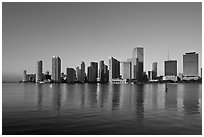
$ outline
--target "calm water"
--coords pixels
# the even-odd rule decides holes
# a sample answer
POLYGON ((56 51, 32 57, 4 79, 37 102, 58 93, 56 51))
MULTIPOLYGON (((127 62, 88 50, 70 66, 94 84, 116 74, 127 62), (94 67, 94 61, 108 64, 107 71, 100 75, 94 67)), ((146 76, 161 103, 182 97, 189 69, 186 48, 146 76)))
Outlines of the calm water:
POLYGON ((9 84, 2 83, 2 89, 2 124, 3 122, 2 130, 3 134, 96 134, 163 134, 202 134, 202 84, 169 84, 167 94, 165 91, 165 84, 159 84, 129 85, 124 84, 118 85, 98 84, 40 84, 9 84))

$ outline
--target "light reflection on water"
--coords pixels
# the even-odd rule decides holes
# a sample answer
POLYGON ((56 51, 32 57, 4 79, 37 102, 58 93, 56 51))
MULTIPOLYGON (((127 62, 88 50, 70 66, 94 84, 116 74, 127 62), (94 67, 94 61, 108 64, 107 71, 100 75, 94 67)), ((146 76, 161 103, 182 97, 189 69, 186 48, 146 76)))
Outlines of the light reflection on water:
POLYGON ((202 93, 202 84, 168 84, 168 91, 165 92, 165 84, 149 84, 131 85, 123 84, 119 85, 101 84, 20 84, 3 84, 2 100, 3 108, 3 128, 7 129, 7 134, 201 134, 202 124, 202 101, 201 97, 202 93), (43 123, 46 130, 41 130, 39 129, 43 123))

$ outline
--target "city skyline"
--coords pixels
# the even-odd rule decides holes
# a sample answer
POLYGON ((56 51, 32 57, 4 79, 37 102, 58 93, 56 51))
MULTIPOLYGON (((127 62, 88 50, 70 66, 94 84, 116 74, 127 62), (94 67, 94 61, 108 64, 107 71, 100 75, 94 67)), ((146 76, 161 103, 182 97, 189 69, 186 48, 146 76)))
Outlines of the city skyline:
POLYGON ((2 48, 2 68, 3 81, 8 81, 13 79, 21 81, 23 69, 30 73, 36 73, 36 67, 35 65, 37 60, 43 60, 43 72, 47 71, 51 72, 51 61, 50 59, 53 55, 60 56, 62 63, 62 67, 61 71, 65 73, 68 67, 75 68, 80 65, 81 60, 85 62, 87 71, 87 67, 90 62, 98 62, 103 59, 105 64, 108 64, 108 58, 112 56, 120 61, 126 61, 126 59, 132 57, 132 49, 139 46, 144 47, 144 71, 147 73, 151 68, 153 62, 157 62, 157 71, 158 75, 164 75, 164 61, 168 61, 168 50, 169 52, 169 58, 173 60, 177 60, 178 73, 183 73, 183 63, 182 58, 184 53, 195 51, 199 54, 198 61, 199 67, 199 75, 202 62, 202 47, 201 43, 202 25, 202 3, 3 3, 2 33, 3 37, 2 48))

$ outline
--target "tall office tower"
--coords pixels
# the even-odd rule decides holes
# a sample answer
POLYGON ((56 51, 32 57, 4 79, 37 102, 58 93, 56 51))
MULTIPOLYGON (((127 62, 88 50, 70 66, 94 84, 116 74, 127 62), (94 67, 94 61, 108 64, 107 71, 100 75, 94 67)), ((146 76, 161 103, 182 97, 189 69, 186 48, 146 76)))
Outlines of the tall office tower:
POLYGON ((88 73, 87 75, 88 79, 88 82, 96 82, 96 71, 94 67, 93 66, 89 66, 87 69, 88 73))
POLYGON ((85 76, 86 78, 85 69, 85 64, 82 60, 81 65, 81 82, 85 82, 85 76))
POLYGON ((26 70, 24 70, 23 73, 23 78, 22 82, 26 82, 27 81, 27 77, 26 70))
POLYGON ((152 79, 156 79, 157 77, 157 62, 153 62, 152 67, 152 79))
POLYGON ((165 61, 165 76, 177 76, 177 61, 175 60, 168 60, 170 61, 165 61))
POLYGON ((78 82, 81 81, 81 69, 78 68, 80 67, 76 67, 76 78, 78 82))
POLYGON ((43 80, 42 69, 42 61, 37 61, 37 69, 36 78, 36 82, 39 82, 43 80))
POLYGON ((103 82, 104 76, 104 70, 105 64, 104 66, 104 61, 103 60, 99 62, 99 75, 98 76, 100 80, 100 82, 103 82))
POLYGON ((54 82, 58 83, 61 82, 61 59, 57 56, 53 56, 52 61, 52 78, 53 82, 54 82))
POLYGON ((109 80, 109 73, 108 66, 106 65, 104 65, 104 73, 103 80, 104 82, 108 82, 109 80))
POLYGON ((91 62, 90 65, 91 67, 92 65, 95 70, 95 77, 97 81, 98 73, 98 63, 96 62, 91 62))
POLYGON ((188 52, 190 53, 185 53, 185 55, 183 55, 183 75, 186 76, 196 76, 197 78, 198 74, 198 54, 195 52, 188 52))
POLYGON ((112 79, 120 78, 120 62, 114 58, 112 57, 110 57, 109 60, 109 81, 112 82, 112 79))
POLYGON ((143 68, 144 62, 144 51, 143 47, 137 47, 133 49, 133 53, 132 58, 137 58, 138 60, 138 66, 137 67, 138 71, 136 73, 136 79, 141 82, 143 79, 143 75, 144 69, 143 71, 144 66, 143 68))
POLYGON ((137 78, 138 66, 138 58, 130 58, 126 60, 130 62, 131 62, 131 79, 136 79, 137 78))
POLYGON ((71 83, 76 82, 76 72, 74 68, 67 68, 66 71, 66 79, 68 83, 71 83))
POLYGON ((130 80, 131 78, 131 62, 129 61, 123 61, 121 65, 122 79, 126 79, 130 80))

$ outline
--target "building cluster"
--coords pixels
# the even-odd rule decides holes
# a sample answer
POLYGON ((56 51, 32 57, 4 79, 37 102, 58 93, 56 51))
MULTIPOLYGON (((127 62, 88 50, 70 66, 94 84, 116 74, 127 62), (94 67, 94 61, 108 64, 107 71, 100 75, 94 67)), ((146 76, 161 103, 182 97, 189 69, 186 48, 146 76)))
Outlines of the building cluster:
POLYGON ((66 68, 66 74, 61 72, 61 59, 57 56, 53 56, 52 61, 52 75, 47 71, 43 74, 43 61, 37 61, 36 74, 27 74, 25 69, 23 75, 23 82, 50 83, 50 82, 57 83, 77 83, 75 82, 82 83, 97 83, 95 82, 106 83, 108 82, 113 83, 138 83, 150 81, 154 82, 159 81, 169 81, 188 80, 199 80, 198 69, 198 54, 195 52, 190 52, 183 55, 183 74, 177 75, 177 60, 168 60, 164 62, 164 76, 157 77, 157 62, 152 62, 152 70, 147 72, 149 73, 144 72, 144 47, 137 47, 133 49, 132 57, 127 59, 126 61, 120 61, 115 58, 111 57, 109 59, 109 65, 106 65, 103 60, 96 62, 90 62, 90 64, 87 68, 87 72, 85 72, 85 64, 82 60, 81 65, 75 68, 77 69, 71 68, 66 68))

